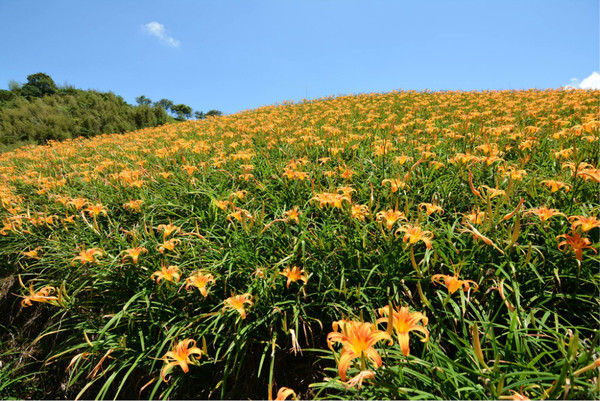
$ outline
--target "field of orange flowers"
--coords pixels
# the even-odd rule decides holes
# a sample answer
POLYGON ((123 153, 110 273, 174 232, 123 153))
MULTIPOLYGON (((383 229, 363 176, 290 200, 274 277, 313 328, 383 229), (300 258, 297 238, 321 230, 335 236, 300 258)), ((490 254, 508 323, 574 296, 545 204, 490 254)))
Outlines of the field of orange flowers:
POLYGON ((265 107, 232 115, 131 132, 23 148, 0 156, 0 398, 6 398, 317 399, 517 399, 598 398, 600 383, 599 189, 600 185, 598 91, 530 90, 471 92, 398 92, 337 97, 265 107))

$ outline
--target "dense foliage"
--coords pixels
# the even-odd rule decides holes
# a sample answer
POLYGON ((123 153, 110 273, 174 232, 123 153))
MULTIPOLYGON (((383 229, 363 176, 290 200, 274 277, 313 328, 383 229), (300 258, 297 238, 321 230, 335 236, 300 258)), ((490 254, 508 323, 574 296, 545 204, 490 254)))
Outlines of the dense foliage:
POLYGON ((23 148, 0 156, 0 390, 1 398, 282 398, 287 397, 365 399, 455 399, 598 398, 599 385, 599 240, 598 91, 533 90, 489 92, 399 92, 341 97, 264 108, 228 116, 165 125, 120 135, 105 135, 23 148))
MULTIPOLYGON (((120 97, 111 92, 106 93, 93 90, 82 90, 69 87, 59 88, 49 75, 42 73, 28 75, 25 85, 12 84, 10 90, 0 90, 0 151, 14 148, 27 144, 44 144, 52 140, 57 141, 79 137, 89 137, 109 133, 120 133, 148 127, 155 127, 167 123, 192 117, 192 108, 183 104, 175 104, 166 98, 154 103, 143 95, 139 97, 136 106, 129 105, 120 97)), ((213 110, 205 114, 213 115, 220 112, 213 110)), ((196 112, 197 117, 204 118, 204 113, 196 112)))

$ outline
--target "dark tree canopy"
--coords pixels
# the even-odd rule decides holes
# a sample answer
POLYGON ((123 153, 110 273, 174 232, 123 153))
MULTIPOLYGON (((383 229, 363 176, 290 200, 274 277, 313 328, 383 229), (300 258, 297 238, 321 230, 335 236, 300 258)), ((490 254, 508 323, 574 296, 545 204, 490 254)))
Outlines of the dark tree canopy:
POLYGON ((6 90, 0 89, 0 102, 6 102, 11 100, 15 98, 15 94, 11 91, 10 90, 6 90))
POLYGON ((53 94, 57 92, 57 87, 53 79, 48 75, 42 72, 30 75, 27 78, 28 81, 26 85, 30 85, 39 89, 41 95, 53 94))
POLYGON ((23 96, 27 98, 37 97, 41 97, 42 93, 40 89, 36 86, 26 83, 28 84, 24 84, 21 88, 21 96, 23 96))
POLYGON ((148 98, 144 95, 140 95, 142 96, 136 97, 136 101, 138 105, 142 106, 143 105, 150 105, 152 104, 152 100, 148 98))
POLYGON ((213 109, 205 113, 206 112, 198 111, 194 112, 194 117, 199 120, 202 119, 213 116, 215 117, 224 115, 221 111, 213 109))
POLYGON ((155 105, 162 107, 164 110, 168 112, 171 111, 174 105, 173 101, 172 101, 168 99, 161 99, 157 102, 155 102, 155 105))
POLYGON ((192 108, 184 104, 176 104, 178 105, 174 105, 171 109, 177 116, 176 118, 179 120, 183 120, 187 118, 190 118, 192 114, 192 108))
POLYGON ((210 110, 204 115, 209 116, 222 116, 223 113, 221 111, 212 109, 214 110, 210 110))

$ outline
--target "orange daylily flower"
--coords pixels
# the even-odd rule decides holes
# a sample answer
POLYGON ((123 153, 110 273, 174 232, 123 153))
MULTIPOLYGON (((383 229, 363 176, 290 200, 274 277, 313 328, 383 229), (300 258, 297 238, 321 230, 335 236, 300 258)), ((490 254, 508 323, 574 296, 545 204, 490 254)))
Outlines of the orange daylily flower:
POLYGON ((445 166, 445 164, 441 162, 437 161, 430 161, 429 166, 431 167, 435 170, 437 170, 445 166))
POLYGON ((368 212, 368 206, 366 205, 355 205, 353 204, 351 208, 351 217, 359 220, 364 221, 366 216, 368 212))
POLYGON ((422 203, 418 205, 420 210, 426 209, 426 215, 429 216, 434 213, 438 213, 443 216, 444 212, 443 208, 438 205, 430 203, 422 203))
POLYGON ((253 273, 252 276, 256 278, 259 278, 264 279, 265 277, 265 270, 259 267, 257 267, 253 273))
POLYGON ((300 280, 304 282, 305 285, 307 282, 307 277, 304 273, 304 269, 300 269, 299 267, 295 266, 290 269, 291 268, 285 268, 280 274, 286 277, 287 277, 287 284, 286 288, 290 289, 289 288, 291 282, 296 282, 300 280))
POLYGON ((428 323, 428 318, 423 314, 419 312, 410 313, 409 306, 404 306, 399 309, 388 307, 380 308, 377 310, 382 317, 378 319, 376 323, 387 322, 393 326, 388 328, 388 332, 391 332, 392 327, 394 328, 399 342, 402 353, 406 356, 410 355, 409 340, 409 332, 414 331, 418 331, 424 334, 426 337, 420 341, 427 342, 429 339, 429 332, 425 327, 428 323), (392 309, 392 317, 389 316, 390 309, 392 309), (422 325, 417 324, 422 321, 422 325))
POLYGON ((320 206, 332 206, 341 209, 342 207, 343 201, 347 201, 351 203, 351 198, 349 194, 347 195, 344 193, 340 194, 323 192, 325 193, 316 193, 311 200, 315 200, 319 202, 320 206))
POLYGON ((395 234, 397 236, 399 232, 404 232, 403 242, 407 242, 412 245, 419 241, 424 242, 427 248, 431 249, 432 246, 431 239, 433 235, 432 231, 422 230, 420 226, 416 225, 415 226, 409 225, 405 225, 397 230, 395 234))
POLYGON ((412 161, 413 159, 414 158, 405 155, 401 155, 394 158, 394 162, 400 164, 398 165, 402 165, 409 161, 412 161))
POLYGON ((181 165, 181 170, 184 171, 189 175, 193 175, 194 172, 198 170, 198 167, 191 165, 183 165, 182 167, 181 165))
POLYGON ((443 280, 444 284, 447 288, 449 293, 451 294, 455 292, 462 287, 465 292, 469 290, 473 284, 474 288, 473 291, 477 291, 478 285, 475 281, 471 280, 459 280, 460 269, 454 271, 454 275, 450 275, 436 274, 432 276, 432 282, 435 284, 439 284, 443 280))
POLYGON ((34 259, 39 259, 39 252, 42 248, 40 247, 38 247, 34 249, 29 251, 25 251, 21 252, 21 254, 29 258, 34 259))
POLYGON ((75 210, 80 210, 82 208, 86 205, 87 205, 89 201, 87 199, 83 198, 73 198, 75 199, 71 199, 67 204, 75 207, 77 209, 75 210))
MULTIPOLYGON (((466 165, 470 163, 471 162, 477 162, 481 159, 477 156, 469 154, 457 153, 452 157, 448 159, 449 162, 453 164, 461 164, 466 165)), ((470 180, 470 184, 473 184, 472 183, 472 177, 470 180)), ((475 188, 471 185, 472 189, 475 188)))
POLYGON ((580 215, 572 216, 568 217, 568 221, 573 223, 571 227, 574 232, 577 227, 580 227, 581 231, 586 232, 596 227, 600 227, 600 221, 594 216, 587 217, 580 215))
POLYGON ((339 166, 338 169, 340 172, 340 176, 343 178, 348 180, 351 179, 355 172, 346 166, 342 167, 343 166, 339 166))
POLYGON ((550 218, 557 215, 561 215, 565 216, 564 214, 560 212, 556 209, 548 209, 550 208, 543 206, 545 207, 533 208, 524 213, 527 214, 534 214, 538 216, 542 222, 544 222, 550 218))
POLYGON ((232 192, 230 195, 230 199, 236 198, 242 200, 240 199, 244 199, 248 193, 248 191, 244 190, 240 190, 238 191, 232 192))
POLYGON ((589 169, 594 169, 593 165, 590 164, 586 162, 581 162, 576 165, 574 162, 570 161, 566 162, 564 162, 561 167, 563 169, 569 169, 575 176, 575 173, 579 174, 579 172, 585 171, 589 169))
POLYGON ((161 224, 156 228, 160 231, 163 231, 163 240, 170 235, 174 233, 178 233, 181 229, 181 228, 177 226, 170 223, 168 224, 161 224))
POLYGON ((424 152, 421 152, 422 157, 426 160, 430 158, 435 158, 437 155, 435 153, 427 151, 422 151, 424 152))
POLYGON ((333 198, 334 194, 328 193, 315 193, 313 197, 312 196, 311 201, 315 201, 319 202, 319 206, 323 207, 333 203, 333 198))
POLYGON ((8 221, 8 219, 3 219, 2 223, 5 225, 0 230, 0 234, 3 235, 8 235, 8 232, 13 231, 15 231, 20 228, 21 224, 21 220, 12 221, 8 221))
POLYGON ((381 211, 376 214, 377 221, 381 221, 385 222, 385 224, 388 230, 391 230, 396 221, 401 220, 406 220, 405 214, 396 210, 389 209, 386 211, 381 211))
POLYGON ((290 222, 293 221, 297 224, 299 223, 299 215, 298 206, 294 206, 294 208, 290 210, 284 212, 284 214, 286 217, 286 221, 290 222))
POLYGON ((556 240, 561 237, 566 239, 558 244, 558 248, 560 251, 564 251, 568 248, 570 248, 575 252, 575 256, 577 260, 582 261, 584 249, 589 249, 593 250, 596 255, 598 253, 596 249, 591 245, 591 241, 587 238, 581 237, 580 233, 577 232, 572 235, 566 234, 560 235, 556 237, 556 240))
POLYGON ((497 196, 504 195, 505 195, 505 191, 497 188, 492 188, 488 186, 484 185, 481 186, 486 189, 486 194, 490 197, 488 198, 492 199, 497 196))
POLYGON ((384 331, 379 330, 371 323, 366 323, 354 321, 341 320, 333 323, 333 332, 328 333, 327 340, 329 348, 333 351, 333 343, 337 342, 342 344, 342 349, 338 365, 338 370, 341 380, 346 381, 346 373, 352 360, 359 358, 363 355, 368 358, 379 368, 382 364, 382 360, 379 353, 372 347, 381 340, 389 340, 390 346, 393 342, 390 335, 384 331), (341 328, 341 332, 338 332, 338 328, 341 328))
POLYGON ((585 181, 592 180, 598 183, 600 183, 600 169, 597 169, 591 168, 589 169, 585 169, 578 172, 577 171, 577 176, 578 176, 585 180, 585 181))
POLYGON ((165 354, 162 359, 166 363, 161 370, 161 379, 166 382, 166 376, 174 366, 179 365, 185 374, 190 370, 188 364, 193 363, 189 356, 197 355, 201 358, 202 352, 199 348, 195 346, 195 340, 187 339, 179 342, 173 346, 173 349, 165 354))
POLYGON ((215 284, 215 280, 212 274, 200 272, 198 271, 186 279, 186 283, 185 288, 187 291, 192 285, 199 289, 202 295, 206 297, 208 293, 207 292, 206 285, 211 282, 215 284))
POLYGON ((35 226, 40 226, 45 224, 48 225, 53 225, 55 219, 59 218, 55 215, 46 216, 45 214, 38 214, 38 218, 26 218, 35 226))
POLYGON ((340 193, 344 199, 347 199, 350 203, 351 201, 352 193, 356 192, 357 191, 353 188, 349 186, 342 186, 337 189, 338 193, 340 193))
POLYGON ((231 202, 227 200, 214 200, 214 202, 215 206, 224 211, 231 205, 231 202))
POLYGON ((123 259, 124 262, 127 257, 131 258, 133 264, 137 264, 140 254, 144 253, 148 254, 148 250, 144 247, 135 247, 137 248, 133 248, 125 250, 126 255, 124 255, 122 261, 123 259))
POLYGON ((239 221, 241 222, 243 218, 246 219, 251 220, 254 218, 253 217, 247 210, 238 208, 236 212, 230 213, 227 217, 227 219, 232 222, 234 220, 239 221))
POLYGON ((475 224, 482 224, 485 218, 486 213, 484 212, 480 212, 478 206, 477 210, 474 210, 469 213, 466 213, 465 216, 469 221, 475 224))
POLYGON ((158 246, 157 247, 160 253, 164 253, 166 250, 171 251, 175 250, 175 246, 179 245, 182 241, 178 239, 171 239, 166 241, 162 244, 158 246))
POLYGON ((297 171, 286 167, 285 169, 284 167, 284 173, 281 175, 285 178, 292 180, 294 179, 303 181, 308 179, 310 175, 306 172, 297 171))
POLYGON ((150 276, 153 280, 155 276, 157 285, 161 279, 170 282, 179 282, 181 275, 179 267, 174 265, 168 266, 163 265, 160 271, 156 271, 150 276))
POLYGON ((141 206, 143 202, 142 200, 133 200, 122 205, 127 210, 129 210, 133 212, 140 212, 141 210, 141 206))
MULTIPOLYGON (((58 203, 60 203, 64 206, 67 206, 69 199, 68 197, 60 195, 52 195, 51 198, 56 199, 54 200, 58 203)), ((12 211, 11 214, 14 214, 18 212, 19 211, 15 209, 13 213, 12 211)))
POLYGON ((386 184, 386 183, 390 183, 392 193, 396 192, 400 189, 404 189, 407 185, 403 180, 399 179, 384 179, 382 182, 382 186, 386 184))
POLYGON ((573 148, 571 147, 572 148, 562 149, 559 151, 554 151, 553 153, 555 158, 566 158, 566 159, 570 158, 573 152, 573 148))
POLYGON ((243 304, 249 304, 250 307, 254 304, 252 300, 253 296, 249 293, 243 293, 245 294, 231 296, 224 301, 225 305, 222 310, 228 309, 228 308, 237 310, 241 314, 242 319, 246 319, 246 312, 243 304))
POLYGON ((56 292, 56 288, 51 286, 46 286, 36 292, 33 289, 33 285, 31 282, 29 289, 31 295, 23 296, 23 300, 21 302, 21 306, 24 307, 32 306, 32 302, 50 303, 56 305, 58 300, 58 297, 50 295, 56 292))
POLYGON ((93 205, 86 208, 85 211, 91 216, 95 217, 100 215, 101 214, 105 216, 107 215, 107 208, 101 204, 97 204, 93 205))
POLYGON ((364 370, 360 372, 346 383, 346 387, 348 388, 356 386, 359 390, 361 389, 363 381, 369 379, 374 379, 375 377, 375 372, 370 370, 364 370))
POLYGON ((286 387, 281 387, 278 391, 275 401, 281 401, 286 400, 290 395, 295 401, 297 398, 297 396, 294 390, 290 388, 286 387))
POLYGON ((85 265, 87 263, 96 263, 98 258, 103 255, 103 251, 99 248, 92 248, 87 250, 83 249, 78 256, 74 257, 72 261, 72 266, 75 266, 75 261, 78 260, 81 264, 85 265))
POLYGON ((70 215, 72 216, 67 216, 62 220, 67 223, 73 224, 75 223, 74 219, 78 216, 74 215, 70 215))
POLYGON ((561 181, 551 180, 546 180, 539 182, 544 185, 545 185, 549 188, 551 193, 557 192, 558 190, 562 188, 566 188, 564 192, 569 192, 571 186, 561 181))
POLYGON ((521 181, 527 175, 527 171, 525 170, 518 170, 511 166, 507 168, 506 169, 502 168, 499 169, 504 177, 510 178, 514 181, 521 181))

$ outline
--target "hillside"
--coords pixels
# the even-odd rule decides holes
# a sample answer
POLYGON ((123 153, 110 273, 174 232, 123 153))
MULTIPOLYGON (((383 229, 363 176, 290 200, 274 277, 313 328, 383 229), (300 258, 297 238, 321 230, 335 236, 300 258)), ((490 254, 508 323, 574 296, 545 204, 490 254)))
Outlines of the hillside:
MULTIPOLYGON (((169 124, 122 134, 70 139, 41 146, 28 146, 0 155, 0 328, 0 398, 270 399, 296 396, 303 399, 523 399, 592 398, 598 395, 600 300, 598 241, 599 234, 598 91, 530 90, 470 92, 397 92, 325 98, 298 104, 265 107, 240 114, 169 124)), ((65 95, 63 104, 80 101, 73 95, 65 95)), ((46 98, 33 102, 44 108, 46 98)))
POLYGON ((218 111, 212 110, 207 113, 197 112, 193 113, 191 108, 183 104, 175 104, 166 98, 154 103, 143 95, 137 98, 138 105, 133 106, 125 102, 123 98, 111 92, 77 89, 69 86, 61 87, 57 86, 51 77, 43 73, 28 75, 28 81, 23 85, 12 83, 10 90, 0 90, 0 152, 27 144, 44 144, 50 141, 58 141, 80 137, 91 137, 102 134, 115 133, 122 133, 148 127, 154 127, 171 122, 182 121, 195 115, 199 119, 211 114, 220 115, 218 111))

